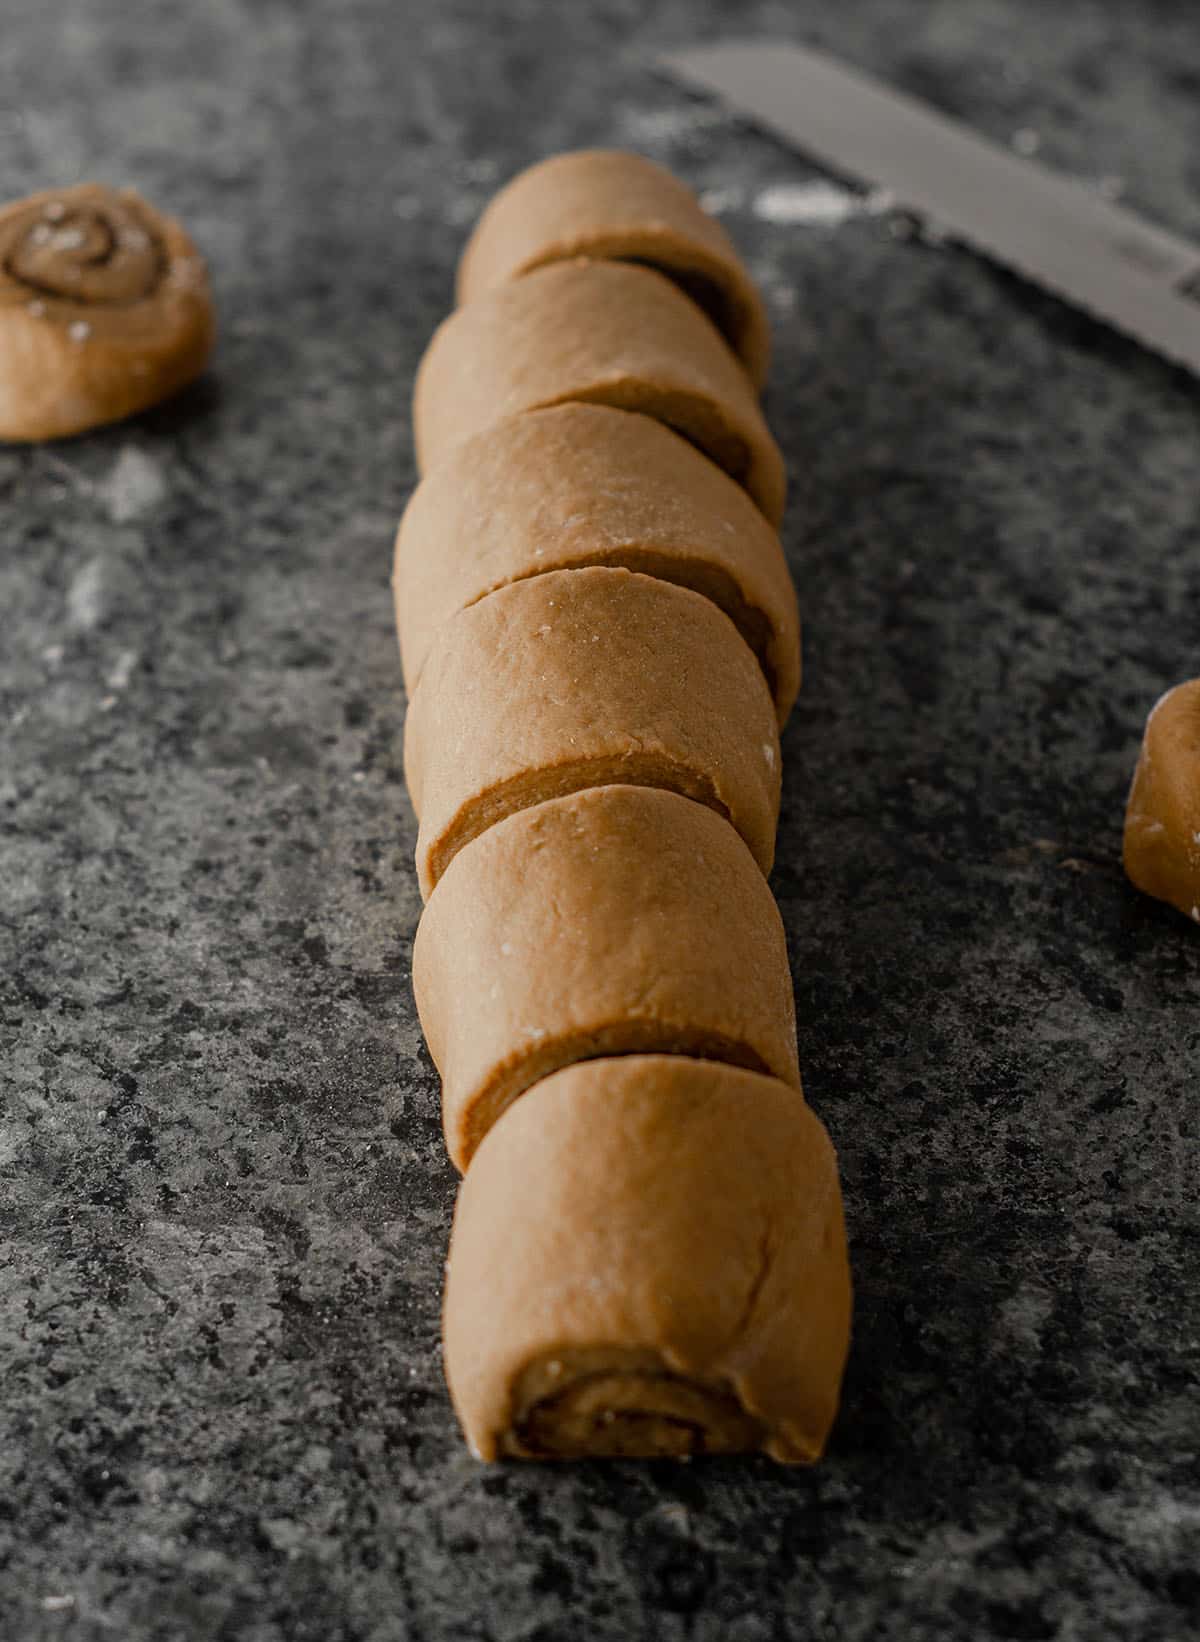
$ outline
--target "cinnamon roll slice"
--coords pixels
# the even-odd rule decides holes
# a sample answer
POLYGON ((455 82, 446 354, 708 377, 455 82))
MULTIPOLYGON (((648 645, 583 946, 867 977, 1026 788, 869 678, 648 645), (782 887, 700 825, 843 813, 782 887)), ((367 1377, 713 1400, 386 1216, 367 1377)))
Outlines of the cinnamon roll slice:
POLYGON ((86 184, 30 197, 0 210, 0 440, 23 442, 63 437, 127 417, 173 394, 201 373, 215 339, 215 321, 206 268, 194 244, 179 224, 152 207, 132 191, 86 184))
POLYGON ((622 1054, 667 1052, 769 1072, 799 1089, 793 994, 782 919, 762 873, 735 829, 712 809, 669 790, 613 784, 549 800, 501 820, 455 854, 429 899, 417 931, 413 956, 413 990, 432 1058, 442 1077, 443 1125, 451 1160, 463 1170, 486 1132, 532 1084, 570 1062, 622 1054))
POLYGON ((782 777, 778 735, 772 703, 761 673, 728 618, 697 593, 621 569, 600 567, 560 571, 514 583, 475 604, 441 628, 405 721, 405 773, 420 825, 416 854, 420 889, 426 898, 461 848, 507 815, 562 794, 615 783, 671 789, 708 806, 735 826, 765 874, 772 865, 782 777))
POLYGON ((414 393, 414 431, 419 467, 426 472, 466 438, 513 414, 568 402, 600 403, 653 417, 680 433, 745 489, 772 525, 778 526, 785 504, 786 480, 782 455, 766 424, 746 372, 714 328, 669 279, 652 269, 616 262, 579 260, 554 264, 486 292, 445 320, 436 332, 419 366, 414 393))
POLYGON ((1167 902, 1200 925, 1200 678, 1182 683, 1166 693, 1150 713, 1127 805, 1124 834, 1124 864, 1128 877, 1143 892, 1167 902))
POLYGON ((760 295, 723 226, 707 213, 685 183, 640 154, 611 150, 584 150, 553 155, 517 175, 491 200, 472 233, 458 266, 458 302, 467 303, 495 286, 545 265, 581 256, 646 264, 668 276, 701 308, 742 361, 757 389, 765 383, 770 353, 769 321, 760 295))
POLYGON ((837 1162, 827 1132, 795 1088, 753 1072, 680 1057, 631 1056, 570 1066, 534 1086, 488 1132, 461 1185, 451 1240, 444 1303, 444 1356, 451 1395, 469 1443, 478 1458, 678 1457, 758 1448, 782 1462, 812 1462, 820 1456, 834 1417, 849 1338, 851 1294, 837 1162))
POLYGON ((393 587, 405 682, 413 692, 440 625, 494 590, 543 573, 592 565, 617 566, 691 588, 724 610, 755 655, 774 696, 779 724, 784 724, 798 692, 801 669, 800 629, 796 595, 778 536, 741 488, 683 438, 647 417, 595 404, 566 404, 509 418, 468 439, 444 457, 415 490, 399 527, 394 556, 393 587))

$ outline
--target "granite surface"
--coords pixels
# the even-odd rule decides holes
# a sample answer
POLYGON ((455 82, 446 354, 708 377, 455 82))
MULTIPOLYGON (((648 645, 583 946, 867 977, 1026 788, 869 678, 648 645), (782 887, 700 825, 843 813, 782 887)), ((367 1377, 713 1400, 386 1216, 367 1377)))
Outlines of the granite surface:
POLYGON ((979 258, 812 191, 807 164, 647 70, 652 50, 737 29, 820 42, 1188 233, 1200 236, 1200 19, 1191 0, 951 0, 717 4, 203 0, 4 0, 0 48, 0 196, 94 177, 135 184, 185 219, 213 262, 224 332, 212 375, 173 406, 72 444, 0 453, 0 1636, 7 1642, 393 1642, 397 1639, 906 1642, 957 1637, 1168 1642, 1200 1623, 1199 940, 1185 919, 1134 894, 1118 866, 1123 801, 1145 714, 1164 687, 1200 670, 1200 387, 979 258), (800 1474, 760 1461, 481 1469, 455 1431, 438 1361, 439 1282, 454 1188, 407 976, 418 903, 399 747, 403 705, 387 589, 391 533, 413 477, 406 395, 469 223, 498 181, 548 150, 588 143, 632 145, 676 168, 724 218, 768 291, 778 338, 767 408, 795 477, 785 539, 806 615, 806 688, 789 728, 777 888, 790 938, 807 1090, 841 1154, 858 1294, 844 1409, 825 1463, 800 1474))

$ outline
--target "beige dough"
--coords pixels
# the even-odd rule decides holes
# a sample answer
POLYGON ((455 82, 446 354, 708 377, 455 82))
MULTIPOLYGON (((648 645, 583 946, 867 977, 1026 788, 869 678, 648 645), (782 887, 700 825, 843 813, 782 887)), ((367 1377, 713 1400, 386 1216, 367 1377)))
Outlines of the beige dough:
POLYGON ((640 154, 608 150, 586 150, 553 155, 516 176, 490 201, 465 248, 458 271, 458 300, 468 303, 493 287, 542 266, 580 256, 650 265, 671 278, 708 316, 744 364, 757 388, 765 382, 770 353, 769 322, 760 296, 725 229, 702 209, 692 192, 678 179, 640 154))
POLYGON ((433 336, 414 383, 413 427, 422 475, 397 534, 392 582, 409 703, 404 767, 420 822, 417 875, 427 901, 413 947, 413 989, 430 1052, 441 1076, 444 1135, 462 1181, 447 1268, 443 1338, 450 1393, 471 1448, 481 1459, 696 1455, 754 1449, 797 1464, 819 1458, 834 1418, 849 1339, 851 1295, 836 1157, 824 1128, 803 1101, 784 926, 767 884, 779 802, 779 737, 801 680, 798 609, 777 533, 785 499, 784 462, 756 403, 769 352, 764 308, 731 244, 683 186, 638 156, 596 151, 555 157, 514 180, 484 213, 459 265, 460 307, 433 336))
POLYGON ((654 417, 677 430, 741 484, 773 525, 778 526, 784 509, 786 482, 782 456, 766 425, 746 373, 709 322, 668 278, 650 269, 614 262, 575 261, 551 265, 491 290, 442 322, 419 366, 414 393, 414 432, 419 468, 425 473, 465 439, 513 414, 571 401, 602 403, 654 417))
POLYGON ((20 200, 0 212, 0 440, 17 442, 56 439, 124 418, 169 396, 197 376, 209 357, 215 336, 215 322, 205 267, 194 245, 177 222, 160 214, 133 192, 85 184, 20 200))
POLYGON ((773 706, 762 674, 729 619, 699 594, 620 569, 592 568, 554 572, 512 584, 464 611, 440 629, 407 715, 405 739, 405 775, 420 822, 416 861, 422 894, 427 897, 459 849, 507 814, 562 794, 613 783, 667 788, 707 804, 737 828, 765 874, 771 867, 780 793, 780 753, 773 706))
POLYGON ((1124 838, 1124 862, 1127 875, 1139 889, 1170 904, 1200 924, 1200 679, 1193 679, 1165 693, 1150 714, 1127 805, 1124 838))
POLYGON ((737 832, 708 807, 665 790, 614 785, 557 798, 509 816, 472 841, 451 862, 426 905, 413 948, 413 985, 420 1018, 442 1085, 444 1130, 450 1156, 460 1170, 500 1114, 536 1080, 573 1061, 620 1053, 666 1051, 713 1059, 772 1073, 799 1088, 793 997, 782 921, 766 882, 737 832))
POLYGON ((837 1165, 827 1132, 794 1088, 755 1073, 676 1056, 631 1056, 570 1066, 531 1088, 486 1136, 461 1186, 451 1243, 444 1306, 444 1361, 455 1408, 476 1457, 682 1456, 758 1448, 786 1463, 818 1459, 834 1417, 849 1337, 851 1294, 837 1165))
POLYGON ((447 454, 417 488, 405 511, 396 542, 393 582, 405 681, 412 694, 437 630, 450 617, 496 589, 542 572, 600 564, 619 566, 692 588, 708 597, 729 616, 757 657, 775 698, 778 721, 785 722, 800 684, 800 635, 796 596, 778 537, 740 487, 678 435, 649 418, 599 405, 567 404, 510 418, 465 441, 447 454))

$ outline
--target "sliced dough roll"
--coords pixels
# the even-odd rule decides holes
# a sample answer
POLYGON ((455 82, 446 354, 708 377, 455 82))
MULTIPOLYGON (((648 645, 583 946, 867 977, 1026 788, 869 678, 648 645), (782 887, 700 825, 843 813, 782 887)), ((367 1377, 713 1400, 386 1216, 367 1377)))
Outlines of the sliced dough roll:
POLYGON ((736 827, 765 874, 771 870, 780 793, 780 747, 773 706, 760 670, 728 619, 703 596, 623 569, 592 568, 556 572, 512 584, 464 611, 440 629, 405 722, 405 774, 420 824, 416 855, 421 892, 426 898, 460 848, 508 814, 562 794, 617 783, 669 789, 706 804, 736 827))
POLYGON ((800 685, 800 631, 795 592, 778 537, 740 487, 674 432, 651 419, 601 405, 566 404, 511 418, 481 432, 449 452, 416 489, 403 516, 396 542, 393 582, 405 682, 411 694, 418 682, 436 631, 451 616, 497 588, 543 572, 598 564, 619 566, 692 588, 722 608, 754 651, 775 697, 778 721, 785 722, 800 685))
POLYGON ((511 415, 549 405, 578 401, 600 403, 652 416, 680 432, 742 485, 772 524, 780 524, 787 485, 782 456, 765 423, 745 371, 712 326, 669 279, 648 268, 581 260, 552 265, 492 290, 449 316, 436 331, 418 369, 414 395, 414 431, 419 467, 426 472, 465 438, 511 415))
POLYGON ((444 1307, 445 1367, 455 1409, 476 1457, 682 1456, 758 1448, 786 1463, 819 1458, 835 1413, 849 1336, 851 1293, 836 1156, 824 1127, 792 1087, 754 1073, 681 1057, 632 1056, 571 1066, 535 1086, 486 1136, 461 1186, 451 1242, 444 1307))
POLYGON ((577 257, 635 262, 654 267, 672 280, 704 311, 742 361, 758 389, 766 379, 770 348, 769 323, 762 300, 725 229, 702 209, 692 192, 678 179, 640 154, 607 150, 586 150, 554 155, 519 174, 492 199, 479 220, 464 251, 458 271, 458 302, 470 302, 492 287, 545 265, 577 257))
POLYGON ((450 1157, 461 1170, 501 1113, 536 1080, 573 1061, 634 1052, 673 1052, 768 1071, 799 1088, 793 997, 782 920, 765 880, 738 833, 711 809, 672 792, 617 784, 550 800, 501 821, 456 854, 424 908, 413 951, 413 984, 420 1018, 442 1085, 444 1130, 450 1157))
POLYGON ((63 437, 132 415, 173 393, 200 373, 212 349, 216 326, 205 267, 193 243, 178 223, 155 210, 132 191, 85 184, 21 200, 0 211, 0 441, 31 441, 63 437))
POLYGON ((1145 893, 1169 903, 1200 924, 1200 679, 1193 679, 1167 692, 1150 712, 1127 806, 1124 835, 1124 866, 1131 881, 1145 893))

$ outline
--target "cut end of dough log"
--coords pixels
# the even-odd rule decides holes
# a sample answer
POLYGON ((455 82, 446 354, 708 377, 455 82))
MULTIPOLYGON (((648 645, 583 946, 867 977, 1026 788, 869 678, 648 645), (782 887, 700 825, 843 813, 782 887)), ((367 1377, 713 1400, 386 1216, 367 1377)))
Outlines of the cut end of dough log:
POLYGON ((458 271, 458 300, 467 303, 495 286, 550 264, 579 257, 641 264, 670 278, 709 319, 741 360, 756 388, 764 386, 770 355, 769 322, 762 299, 723 226, 708 214, 682 181, 642 155, 618 150, 581 150, 551 156, 516 176, 491 199, 465 247, 458 271))
POLYGON ((201 373, 215 339, 215 320, 204 262, 183 229, 132 192, 86 184, 21 200, 0 211, 0 441, 25 442, 66 437, 130 416, 175 393, 201 373))
POLYGON ((636 1056, 572 1066, 538 1084, 490 1130, 462 1184, 452 1237, 445 1298, 445 1360, 452 1398, 474 1452, 481 1458, 679 1457, 757 1449, 785 1462, 813 1462, 823 1449, 835 1412, 850 1330, 850 1285, 836 1160, 826 1132, 795 1089, 755 1073, 675 1057, 636 1056))
POLYGON ((512 1423, 497 1444, 497 1453, 505 1457, 539 1459, 690 1457, 755 1450, 763 1445, 763 1424, 727 1389, 672 1371, 660 1356, 642 1350, 577 1350, 540 1358, 520 1376, 514 1389, 512 1423))
POLYGON ((1149 716, 1127 806, 1123 851, 1126 874, 1140 890, 1171 905, 1200 925, 1200 678, 1178 685, 1161 698, 1149 716))

